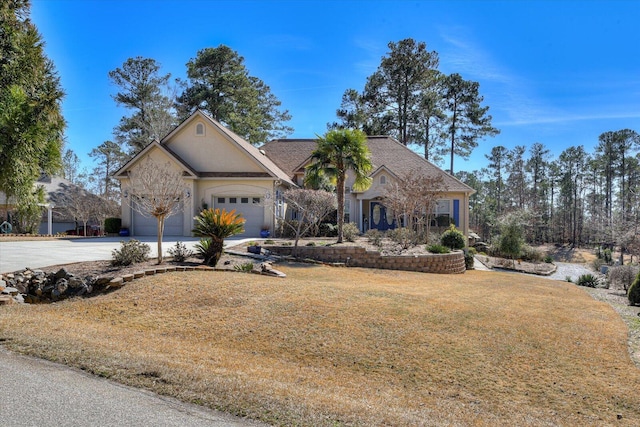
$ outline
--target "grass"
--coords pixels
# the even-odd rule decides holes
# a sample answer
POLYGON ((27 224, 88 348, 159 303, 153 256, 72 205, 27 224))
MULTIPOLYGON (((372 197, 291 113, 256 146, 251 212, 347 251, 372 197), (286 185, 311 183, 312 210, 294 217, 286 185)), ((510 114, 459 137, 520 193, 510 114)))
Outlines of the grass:
POLYGON ((0 308, 0 337, 10 349, 69 364, 117 381, 277 425, 341 426, 356 425, 430 426, 435 425, 640 425, 638 391, 640 372, 631 362, 627 348, 627 329, 618 315, 605 303, 593 300, 585 291, 571 284, 509 274, 474 271, 452 276, 393 271, 336 268, 294 264, 277 267, 289 276, 283 279, 237 273, 207 272, 168 273, 137 280, 114 292, 89 299, 77 299, 51 305, 9 306, 0 308))

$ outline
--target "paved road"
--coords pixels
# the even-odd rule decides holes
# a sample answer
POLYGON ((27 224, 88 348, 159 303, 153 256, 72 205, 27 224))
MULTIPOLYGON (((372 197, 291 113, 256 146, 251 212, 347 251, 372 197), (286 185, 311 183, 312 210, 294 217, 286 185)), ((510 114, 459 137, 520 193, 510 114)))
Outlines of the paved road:
POLYGON ((220 427, 256 427, 265 425, 181 402, 171 398, 162 397, 146 391, 125 386, 61 365, 12 353, 0 347, 0 425, 7 427, 106 427, 113 426, 220 427))
MULTIPOLYGON (((101 237, 99 238, 63 239, 13 242, 0 242, 0 273, 12 272, 26 268, 40 268, 53 265, 84 261, 108 260, 112 258, 112 250, 120 247, 120 242, 131 238, 113 237, 101 237)), ((163 253, 167 256, 167 250, 179 240, 184 242, 186 246, 192 249, 199 240, 198 238, 182 237, 178 238, 171 237, 163 239, 163 253)), ((151 248, 151 257, 157 257, 157 240, 153 237, 135 237, 139 240, 149 244, 151 248)), ((230 238, 225 240, 225 245, 234 244, 251 239, 230 238)))

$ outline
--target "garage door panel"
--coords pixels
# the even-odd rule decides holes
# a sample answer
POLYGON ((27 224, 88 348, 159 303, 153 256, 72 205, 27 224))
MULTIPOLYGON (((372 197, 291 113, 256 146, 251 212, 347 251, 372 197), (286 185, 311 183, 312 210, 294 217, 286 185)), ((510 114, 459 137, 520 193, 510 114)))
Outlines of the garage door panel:
MULTIPOLYGON (((146 217, 134 210, 133 215, 133 234, 136 236, 157 236, 157 221, 155 217, 146 217)), ((183 213, 180 212, 165 219, 164 231, 163 236, 183 236, 183 213)))
POLYGON ((259 197, 243 196, 219 196, 214 199, 216 208, 224 209, 228 211, 234 210, 245 218, 244 233, 236 236, 243 237, 259 237, 263 223, 264 215, 263 199, 259 197))

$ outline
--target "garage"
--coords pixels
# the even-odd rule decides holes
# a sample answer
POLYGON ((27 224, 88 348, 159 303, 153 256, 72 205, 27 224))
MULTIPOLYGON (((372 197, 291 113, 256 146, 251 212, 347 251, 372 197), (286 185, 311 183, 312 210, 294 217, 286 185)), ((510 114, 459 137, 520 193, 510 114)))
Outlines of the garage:
POLYGON ((264 220, 264 211, 263 200, 261 197, 241 196, 219 196, 214 198, 215 204, 215 208, 225 209, 227 211, 235 210, 236 212, 241 214, 246 221, 244 226, 245 232, 237 236, 244 237, 259 237, 264 220))
MULTIPOLYGON (((155 217, 146 217, 136 211, 132 211, 133 222, 133 236, 157 236, 157 221, 155 217)), ((184 215, 183 212, 179 212, 174 215, 165 219, 164 236, 183 236, 183 219, 184 215)))

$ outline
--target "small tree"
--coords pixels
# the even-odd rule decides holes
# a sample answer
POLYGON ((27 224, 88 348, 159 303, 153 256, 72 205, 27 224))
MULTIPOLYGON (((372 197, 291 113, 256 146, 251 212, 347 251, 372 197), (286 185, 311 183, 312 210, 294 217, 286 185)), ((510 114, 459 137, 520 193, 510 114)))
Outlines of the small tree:
POLYGON ((293 232, 295 236, 294 249, 294 254, 297 254, 297 250, 299 239, 304 234, 310 229, 318 224, 327 216, 337 208, 337 199, 335 195, 326 191, 321 190, 303 189, 289 189, 284 192, 283 195, 285 201, 291 209, 298 212, 298 219, 296 223, 284 222, 293 232))
POLYGON ((127 190, 129 194, 128 202, 132 209, 147 217, 154 217, 157 221, 157 234, 158 264, 163 263, 162 246, 162 240, 166 218, 174 215, 184 209, 185 202, 191 195, 184 190, 185 185, 182 175, 182 170, 173 168, 170 163, 158 164, 149 157, 136 168, 129 172, 129 180, 127 190))
POLYGON ((442 195, 446 189, 442 176, 428 176, 417 171, 411 171, 396 182, 394 182, 386 187, 383 196, 383 204, 394 213, 395 219, 399 225, 401 217, 405 219, 404 226, 410 229, 415 230, 419 233, 426 232, 424 237, 428 237, 430 229, 430 214, 433 210, 437 201, 442 195))
POLYGON ((519 216, 515 214, 510 214, 503 217, 501 225, 501 233, 499 245, 500 254, 509 255, 513 261, 520 253, 524 242, 523 235, 523 229, 519 216))
POLYGON ((235 210, 228 212, 224 210, 210 208, 202 211, 199 215, 195 217, 195 226, 193 232, 196 237, 204 237, 196 247, 203 259, 205 264, 212 266, 216 265, 223 251, 224 243, 225 238, 244 232, 244 225, 245 221, 240 214, 236 213, 235 210))

